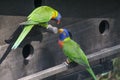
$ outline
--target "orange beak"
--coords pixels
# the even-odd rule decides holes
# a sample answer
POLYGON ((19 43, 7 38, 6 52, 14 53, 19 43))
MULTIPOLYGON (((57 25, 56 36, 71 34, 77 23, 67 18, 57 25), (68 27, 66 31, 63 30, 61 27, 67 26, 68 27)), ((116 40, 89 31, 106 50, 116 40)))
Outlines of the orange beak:
POLYGON ((59 20, 58 19, 57 24, 60 24, 61 21, 59 20))
POLYGON ((64 30, 63 29, 59 29, 58 32, 58 33, 62 33, 64 30))

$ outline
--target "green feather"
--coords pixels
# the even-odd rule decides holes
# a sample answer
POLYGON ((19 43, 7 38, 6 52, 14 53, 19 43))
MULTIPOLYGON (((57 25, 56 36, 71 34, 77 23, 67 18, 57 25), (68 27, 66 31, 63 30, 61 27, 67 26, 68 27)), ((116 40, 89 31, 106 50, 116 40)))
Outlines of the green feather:
POLYGON ((48 24, 48 23, 51 19, 54 11, 56 11, 56 10, 50 7, 46 6, 43 6, 39 7, 34 10, 33 11, 27 18, 29 19, 25 22, 21 23, 21 25, 26 25, 22 32, 16 41, 12 48, 12 49, 16 49, 20 44, 22 41, 30 31, 34 25, 41 25, 43 27, 47 28, 48 24))
POLYGON ((48 23, 51 19, 53 15, 53 14, 55 11, 58 12, 58 11, 52 8, 48 6, 43 6, 39 7, 35 9, 28 15, 27 20, 26 22, 21 23, 21 25, 33 25, 31 24, 36 25, 41 25, 43 27, 47 28, 48 24, 48 23))
POLYGON ((27 25, 29 26, 25 26, 22 32, 19 36, 18 38, 12 47, 12 49, 16 49, 20 44, 30 31, 34 25, 27 25))
POLYGON ((88 66, 90 67, 85 69, 90 73, 94 80, 98 80, 97 79, 93 71, 90 66, 88 66))
POLYGON ((66 38, 63 42, 63 48, 62 48, 64 53, 68 58, 81 65, 85 67, 87 71, 91 74, 94 79, 95 80, 97 80, 94 73, 91 68, 89 64, 88 60, 85 54, 78 44, 74 41, 69 38, 67 40, 66 38))
POLYGON ((28 21, 20 23, 20 25, 37 25, 39 23, 31 20, 28 21))
MULTIPOLYGON (((48 27, 48 23, 52 18, 54 12, 58 12, 56 10, 50 7, 46 6, 41 6, 33 10, 33 12, 31 13, 30 14, 27 18, 27 21, 24 22, 19 25, 25 25, 24 29, 23 30, 20 35, 19 35, 17 39, 14 43, 12 42, 2 57, 0 61, 1 64, 2 62, 5 58, 6 58, 9 53, 11 49, 16 49, 21 43, 30 31, 33 27, 35 25, 40 25, 42 27, 47 28, 48 27)), ((15 40, 14 37, 13 39, 15 40)))
POLYGON ((50 21, 52 17, 54 11, 55 13, 56 10, 50 7, 46 6, 42 6, 37 8, 27 17, 28 19, 29 20, 30 20, 42 23, 50 21))

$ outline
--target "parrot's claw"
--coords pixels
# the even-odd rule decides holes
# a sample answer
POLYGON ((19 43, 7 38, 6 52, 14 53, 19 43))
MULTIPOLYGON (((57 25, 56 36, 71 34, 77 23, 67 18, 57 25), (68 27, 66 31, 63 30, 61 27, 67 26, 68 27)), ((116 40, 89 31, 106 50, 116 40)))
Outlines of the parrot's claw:
POLYGON ((67 59, 66 58, 66 63, 68 64, 72 63, 67 59))
POLYGON ((74 62, 69 61, 69 59, 66 59, 66 63, 67 63, 69 68, 72 68, 78 66, 78 64, 74 62))
POLYGON ((72 68, 78 66, 78 64, 74 62, 70 62, 69 64, 69 68, 72 68))
POLYGON ((57 27, 53 27, 53 26, 49 24, 47 28, 49 30, 56 34, 57 32, 58 34, 58 28, 57 27))
POLYGON ((58 28, 57 27, 53 27, 53 31, 55 34, 58 33, 58 28))

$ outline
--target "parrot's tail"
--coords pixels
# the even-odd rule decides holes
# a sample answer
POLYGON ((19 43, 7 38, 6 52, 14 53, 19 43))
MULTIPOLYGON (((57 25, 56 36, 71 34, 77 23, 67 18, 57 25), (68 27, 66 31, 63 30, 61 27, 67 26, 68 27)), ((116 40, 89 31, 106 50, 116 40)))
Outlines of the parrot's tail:
POLYGON ((16 49, 20 44, 30 31, 33 27, 35 25, 28 25, 26 26, 25 26, 23 30, 17 39, 12 47, 12 49, 16 49))
POLYGON ((98 80, 97 79, 92 69, 91 68, 90 66, 88 69, 87 67, 87 70, 91 75, 94 79, 94 80, 98 80))

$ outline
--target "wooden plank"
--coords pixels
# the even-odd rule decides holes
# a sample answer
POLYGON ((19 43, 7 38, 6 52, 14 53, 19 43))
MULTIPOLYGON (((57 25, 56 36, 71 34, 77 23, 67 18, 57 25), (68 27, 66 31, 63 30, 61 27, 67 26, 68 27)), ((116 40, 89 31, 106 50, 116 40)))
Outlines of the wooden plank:
MULTIPOLYGON (((19 80, 40 80, 53 75, 60 73, 64 71, 68 70, 68 64, 65 63, 67 62, 63 62, 62 64, 55 66, 51 68, 49 68, 45 70, 41 71, 31 75, 18 79, 19 80)), ((90 62, 92 61, 99 60, 99 59, 114 55, 115 54, 120 52, 120 45, 118 45, 108 48, 106 48, 104 49, 89 55, 87 55, 88 58, 90 62)))

